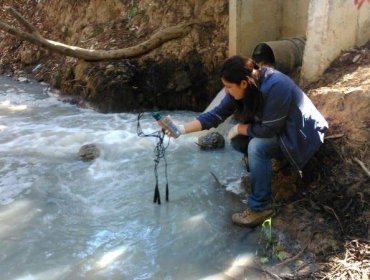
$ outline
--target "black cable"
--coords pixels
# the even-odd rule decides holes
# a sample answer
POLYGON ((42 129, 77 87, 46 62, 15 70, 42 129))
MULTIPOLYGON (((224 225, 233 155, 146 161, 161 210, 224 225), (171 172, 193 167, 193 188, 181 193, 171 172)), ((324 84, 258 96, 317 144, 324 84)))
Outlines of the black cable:
POLYGON ((140 121, 145 113, 140 113, 138 114, 137 123, 137 135, 140 137, 151 137, 156 138, 157 141, 156 146, 154 150, 155 157, 154 162, 155 162, 154 167, 154 171, 156 182, 154 193, 154 197, 153 202, 156 203, 161 204, 160 195, 158 184, 158 172, 157 168, 159 163, 161 159, 163 159, 165 164, 166 191, 166 201, 169 201, 169 189, 168 185, 167 166, 167 161, 165 157, 165 152, 169 145, 170 141, 169 139, 167 145, 164 145, 164 138, 165 134, 163 130, 156 131, 149 134, 145 134, 142 130, 140 123, 140 121))

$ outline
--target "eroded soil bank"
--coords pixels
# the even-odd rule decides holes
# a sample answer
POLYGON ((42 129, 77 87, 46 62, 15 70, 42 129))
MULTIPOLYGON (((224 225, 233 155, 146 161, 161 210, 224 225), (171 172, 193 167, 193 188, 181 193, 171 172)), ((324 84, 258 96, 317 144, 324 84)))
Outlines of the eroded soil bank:
MULTIPOLYGON (((19 41, 13 37, 0 33, 0 48, 2 49, 0 73, 10 72, 22 75, 33 75, 38 81, 45 81, 61 91, 66 98, 82 104, 86 103, 102 112, 115 112, 157 107, 161 109, 181 109, 202 111, 217 93, 221 86, 216 69, 227 54, 228 8, 227 2, 221 0, 165 1, 120 1, 116 0, 102 5, 100 0, 78 1, 40 1, 24 0, 22 1, 9 1, 0 4, 1 9, 7 5, 12 6, 37 27, 46 38, 89 49, 114 50, 133 46, 147 39, 158 30, 184 22, 199 20, 200 24, 195 25, 188 34, 179 40, 173 40, 141 57, 125 60, 102 62, 88 62, 54 54, 30 43, 19 41)), ((20 27, 11 15, 0 9, 0 15, 7 22, 20 27)))
POLYGON ((297 239, 304 243, 308 250, 314 253, 316 260, 316 268, 301 266, 301 272, 297 271, 297 275, 305 278, 326 279, 367 279, 370 270, 369 213, 370 181, 368 168, 370 164, 369 147, 370 129, 370 42, 363 46, 345 51, 334 61, 321 78, 317 82, 307 85, 304 89, 329 122, 329 131, 324 144, 305 168, 304 175, 302 179, 297 176, 286 176, 281 172, 276 173, 275 184, 276 200, 280 210, 275 222, 278 228, 290 233, 293 239, 297 239), (317 270, 313 273, 309 273, 310 269, 317 270))

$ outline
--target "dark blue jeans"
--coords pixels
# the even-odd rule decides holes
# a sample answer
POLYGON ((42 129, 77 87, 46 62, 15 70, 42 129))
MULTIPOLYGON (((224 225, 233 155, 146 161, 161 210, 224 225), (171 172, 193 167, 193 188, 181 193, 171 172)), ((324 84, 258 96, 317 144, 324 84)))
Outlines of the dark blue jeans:
POLYGON ((271 181, 272 177, 272 158, 280 159, 284 158, 278 142, 277 137, 267 138, 254 138, 247 136, 237 136, 231 140, 232 146, 237 150, 245 154, 248 158, 249 169, 251 181, 251 193, 248 197, 248 206, 255 211, 262 211, 271 207, 272 199, 271 181))

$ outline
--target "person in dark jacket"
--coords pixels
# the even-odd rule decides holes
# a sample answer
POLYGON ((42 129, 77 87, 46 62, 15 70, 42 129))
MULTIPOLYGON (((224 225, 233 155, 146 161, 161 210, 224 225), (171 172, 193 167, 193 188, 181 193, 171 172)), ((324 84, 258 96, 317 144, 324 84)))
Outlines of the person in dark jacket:
POLYGON ((272 168, 272 159, 286 157, 297 171, 302 175, 302 169, 324 141, 324 134, 328 127, 328 123, 301 89, 286 75, 272 68, 266 67, 259 67, 252 59, 239 56, 232 56, 223 63, 220 70, 220 75, 226 94, 220 104, 209 111, 201 114, 194 120, 178 127, 183 134, 216 127, 233 114, 238 123, 232 127, 228 134, 228 138, 234 148, 244 153, 248 157, 248 161, 251 180, 251 192, 247 200, 249 208, 241 213, 233 214, 232 221, 237 224, 248 226, 256 226, 272 215, 272 192, 271 188, 272 168))

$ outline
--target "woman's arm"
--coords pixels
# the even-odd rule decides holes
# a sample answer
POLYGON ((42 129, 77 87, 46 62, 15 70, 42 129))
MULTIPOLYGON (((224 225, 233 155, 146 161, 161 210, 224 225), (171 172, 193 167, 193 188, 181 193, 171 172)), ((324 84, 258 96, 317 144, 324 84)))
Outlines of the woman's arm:
POLYGON ((196 119, 184 124, 184 134, 187 133, 195 132, 200 131, 202 130, 202 126, 199 120, 196 119))
POLYGON ((232 97, 228 94, 226 94, 224 98, 221 101, 219 105, 215 107, 211 110, 207 112, 200 114, 196 119, 200 122, 202 129, 209 129, 213 127, 217 127, 220 123, 224 122, 227 118, 235 112, 235 104, 232 97))
POLYGON ((190 133, 199 131, 213 127, 216 127, 235 111, 234 105, 230 96, 226 95, 218 106, 217 106, 210 111, 201 114, 195 119, 182 125, 178 125, 179 129, 182 134, 190 133))

